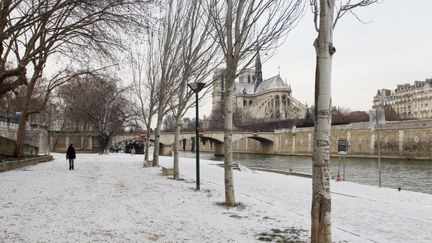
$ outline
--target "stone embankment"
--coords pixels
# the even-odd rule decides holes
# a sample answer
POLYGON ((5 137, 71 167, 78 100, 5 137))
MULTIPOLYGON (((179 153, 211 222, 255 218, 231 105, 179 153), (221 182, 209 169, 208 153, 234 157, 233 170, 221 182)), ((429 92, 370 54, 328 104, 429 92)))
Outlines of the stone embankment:
POLYGON ((39 156, 28 158, 20 159, 16 159, 8 161, 0 161, 0 172, 8 171, 30 165, 33 165, 44 162, 51 161, 54 159, 51 155, 42 155, 44 156, 39 156))

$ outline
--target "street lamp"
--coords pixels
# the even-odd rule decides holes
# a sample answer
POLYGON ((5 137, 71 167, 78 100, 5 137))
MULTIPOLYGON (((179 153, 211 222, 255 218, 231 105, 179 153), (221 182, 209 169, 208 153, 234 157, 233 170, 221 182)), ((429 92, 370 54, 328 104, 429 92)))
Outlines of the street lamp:
POLYGON ((379 127, 379 114, 378 109, 380 108, 382 108, 378 105, 375 106, 376 118, 376 124, 377 142, 377 148, 378 160, 379 178, 379 187, 381 187, 381 161, 380 144, 379 127))
POLYGON ((195 82, 193 83, 189 83, 188 85, 195 94, 196 100, 196 135, 195 139, 196 161, 196 190, 200 190, 200 180, 199 161, 199 108, 198 103, 199 97, 198 95, 201 90, 205 87, 205 83, 199 82, 195 82))

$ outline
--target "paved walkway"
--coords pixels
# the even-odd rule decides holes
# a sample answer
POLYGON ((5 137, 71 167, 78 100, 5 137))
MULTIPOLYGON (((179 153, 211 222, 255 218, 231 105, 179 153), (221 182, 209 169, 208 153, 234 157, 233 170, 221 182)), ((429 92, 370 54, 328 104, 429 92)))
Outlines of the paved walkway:
POLYGON ((78 155, 74 171, 69 171, 67 162, 63 154, 54 154, 55 161, 27 167, 0 174, 0 242, 168 242, 252 242, 256 235, 245 233, 249 230, 247 226, 238 227, 233 231, 232 227, 238 224, 238 219, 231 216, 230 210, 213 204, 223 199, 223 195, 204 189, 199 193, 194 190, 195 183, 191 180, 176 181, 160 175, 160 168, 142 168, 142 156, 132 156, 124 154, 98 155, 78 155))
MULTIPOLYGON (((249 242, 256 241, 260 233, 269 232, 273 229, 280 230, 294 229, 300 232, 300 239, 307 239, 310 220, 311 179, 261 172, 235 172, 236 198, 243 206, 229 209, 216 205, 224 199, 223 186, 223 169, 207 161, 202 161, 201 174, 202 183, 200 193, 194 190, 195 165, 193 159, 182 159, 181 172, 184 181, 175 181, 160 175, 160 168, 142 168, 142 156, 132 156, 124 154, 108 155, 78 154, 74 172, 69 170, 64 154, 54 154, 55 161, 28 167, 0 174, 0 242, 212 242, 249 242)), ((332 198, 333 238, 335 242, 432 242, 432 195, 385 189, 345 182, 332 184, 332 198)), ((162 157, 161 165, 171 166, 171 158, 162 157)), ((279 237, 292 237, 292 234, 281 235, 279 237)))

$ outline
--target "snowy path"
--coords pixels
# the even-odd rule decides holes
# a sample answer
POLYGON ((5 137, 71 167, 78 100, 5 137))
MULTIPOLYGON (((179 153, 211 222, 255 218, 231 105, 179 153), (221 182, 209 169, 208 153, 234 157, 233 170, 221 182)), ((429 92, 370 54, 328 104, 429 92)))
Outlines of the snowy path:
MULTIPOLYGON (((181 174, 185 181, 174 181, 160 175, 160 168, 141 168, 142 156, 132 156, 123 154, 109 155, 79 154, 74 171, 69 171, 63 154, 54 154, 55 161, 28 167, 0 174, 0 242, 205 242, 255 242, 258 234, 273 229, 285 229, 293 227, 308 230, 310 223, 311 180, 307 178, 295 177, 263 172, 249 173, 235 171, 236 199, 245 206, 227 209, 215 204, 223 201, 223 169, 214 165, 214 161, 202 161, 201 172, 201 192, 193 191, 195 172, 194 159, 181 159, 181 174)), ((332 184, 333 222, 333 236, 335 242, 432 242, 432 195, 381 188, 345 182, 332 184)), ((171 158, 162 157, 161 165, 171 167, 171 158)))

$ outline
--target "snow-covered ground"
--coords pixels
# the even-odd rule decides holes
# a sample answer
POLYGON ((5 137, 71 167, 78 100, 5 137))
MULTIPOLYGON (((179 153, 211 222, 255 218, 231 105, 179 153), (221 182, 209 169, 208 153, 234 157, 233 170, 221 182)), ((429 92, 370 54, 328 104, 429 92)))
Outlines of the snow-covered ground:
MULTIPOLYGON (((64 154, 54 154, 54 161, 7 172, 0 174, 0 242, 207 242, 256 242, 262 233, 272 233, 289 238, 299 233, 301 239, 307 240, 310 225, 311 179, 263 172, 234 172, 236 199, 242 205, 235 208, 226 208, 217 204, 224 201, 223 180, 223 169, 215 165, 215 161, 201 161, 201 191, 195 191, 195 159, 181 159, 181 176, 186 180, 176 181, 160 175, 160 168, 142 168, 143 156, 123 154, 97 155, 93 154, 78 154, 74 172, 69 170, 64 154)), ((332 196, 332 211, 333 241, 338 242, 432 242, 432 195, 356 184, 347 182, 335 182, 331 184, 332 196)), ((172 158, 162 157, 161 166, 172 167, 172 158)))

